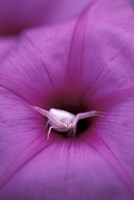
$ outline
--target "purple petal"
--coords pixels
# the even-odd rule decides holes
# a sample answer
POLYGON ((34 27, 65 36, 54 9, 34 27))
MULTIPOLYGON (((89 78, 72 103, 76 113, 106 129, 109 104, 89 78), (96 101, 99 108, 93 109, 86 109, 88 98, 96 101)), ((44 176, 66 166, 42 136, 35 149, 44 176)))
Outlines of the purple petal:
POLYGON ((93 0, 72 0, 74 1, 70 0, 57 0, 55 4, 53 0, 53 6, 51 6, 51 14, 47 15, 45 19, 44 17, 44 22, 47 23, 54 23, 61 22, 68 19, 69 18, 77 15, 81 13, 85 8, 91 4, 92 4, 93 0))
POLYGON ((25 0, 19 0, 21 1, 15 0, 0 0, 0 34, 5 34, 9 35, 13 34, 17 34, 23 30, 29 27, 45 24, 52 23, 57 23, 57 22, 65 20, 69 17, 73 16, 81 12, 84 8, 91 0, 61 0, 54 1, 52 0, 37 0, 39 1, 33 0, 29 1, 25 0))
POLYGON ((131 63, 134 63, 133 52, 133 30, 131 25, 130 27, 130 21, 134 16, 129 5, 127 5, 124 0, 121 11, 116 13, 116 18, 111 17, 112 13, 106 18, 103 8, 99 3, 91 7, 75 21, 69 22, 63 25, 59 25, 45 29, 32 30, 26 33, 18 42, 12 53, 1 66, 0 83, 13 92, 19 95, 30 103, 43 104, 44 99, 46 99, 45 94, 55 93, 61 89, 67 100, 70 95, 73 97, 75 102, 81 95, 85 99, 90 98, 90 102, 91 102, 115 91, 133 86, 133 67, 131 63), (124 18, 123 11, 125 14, 125 20, 124 18), (99 21, 98 22, 98 14, 99 15, 99 21), (75 89, 75 96, 74 93, 74 87, 75 89), (100 15, 102 11, 103 15, 100 15), (99 8, 99 13, 97 12, 99 8))
POLYGON ((56 53, 57 47, 57 41, 52 43, 51 39, 55 36, 57 29, 53 29, 47 32, 41 31, 31 32, 16 42, 16 46, 13 48, 11 53, 7 58, 1 65, 0 81, 3 86, 14 93, 20 96, 24 99, 30 104, 44 104, 44 98, 48 92, 50 93, 58 86, 62 85, 63 80, 64 76, 64 68, 61 66, 64 66, 64 58, 60 57, 63 52, 65 47, 59 50, 61 51, 56 53), (62 79, 56 79, 60 73, 62 79), (58 62, 54 57, 57 57, 59 52, 58 62), (37 34, 41 40, 37 41, 37 34), (35 39, 36 36, 36 41, 35 39))
POLYGON ((134 49, 132 44, 134 40, 133 32, 134 28, 133 20, 134 18, 134 13, 131 7, 128 2, 124 0, 125 1, 106 1, 106 4, 101 3, 104 1, 98 1, 98 3, 94 4, 89 8, 89 12, 81 15, 76 24, 70 50, 70 56, 68 64, 68 71, 69 73, 67 82, 70 83, 70 89, 73 81, 74 83, 74 76, 78 77, 77 84, 79 84, 78 81, 85 87, 83 92, 85 96, 87 96, 88 100, 93 101, 103 96, 119 90, 133 86, 134 81, 133 70, 133 65, 134 59, 133 55, 134 49), (119 11, 118 7, 122 8, 119 11))
MULTIPOLYGON (((132 192, 133 183, 131 180, 133 177, 133 164, 132 159, 133 155, 132 151, 133 143, 131 135, 133 134, 133 125, 126 128, 129 135, 121 132, 125 127, 123 123, 126 118, 126 109, 128 113, 128 121, 133 118, 129 109, 133 104, 133 100, 130 102, 123 103, 120 108, 116 108, 110 113, 94 127, 90 130, 90 134, 93 134, 89 141, 87 136, 74 141, 70 140, 66 141, 63 140, 54 142, 50 147, 50 145, 35 156, 23 167, 2 191, 1 195, 3 199, 8 199, 12 194, 12 198, 17 200, 21 198, 32 199, 32 195, 36 199, 42 200, 42 198, 47 199, 73 199, 75 198, 79 200, 84 199, 93 199, 98 200, 98 197, 105 200, 110 199, 116 199, 129 200, 133 199, 133 190, 132 192), (125 116, 120 121, 120 123, 116 122, 116 118, 120 117, 118 111, 121 111, 121 116, 125 116), (111 132, 110 126, 114 127, 113 131, 115 135, 111 132), (124 111, 122 106, 126 107, 124 111), (114 119, 116 123, 112 123, 114 119), (119 132, 116 130, 122 130, 119 132), (127 174, 129 169, 129 175, 127 174)), ((34 142, 30 148, 35 149, 34 142)), ((23 154, 20 154, 20 158, 23 158, 23 154)), ((27 157, 27 148, 25 154, 27 157)))
POLYGON ((14 46, 15 40, 15 38, 13 37, 8 38, 4 37, 1 37, 0 40, 0 60, 4 59, 5 56, 9 53, 10 49, 14 46))
POLYGON ((1 109, 0 116, 0 155, 1 160, 0 171, 0 176, 3 176, 0 180, 0 185, 1 185, 11 177, 21 166, 25 164, 29 157, 31 158, 31 154, 30 153, 31 149, 31 145, 35 144, 35 149, 33 149, 35 154, 44 146, 45 146, 45 140, 42 140, 42 136, 44 139, 44 132, 43 127, 42 120, 36 117, 37 116, 23 100, 4 89, 0 87, 0 111, 1 109), (27 154, 24 153, 26 150, 27 154), (21 156, 21 161, 20 159, 21 156))
POLYGON ((0 3, 0 34, 16 34, 25 28, 33 25, 37 25, 41 19, 42 16, 45 11, 47 4, 47 0, 32 1, 20 0, 21 1, 14 0, 8 1, 10 0, 1 0, 0 3))

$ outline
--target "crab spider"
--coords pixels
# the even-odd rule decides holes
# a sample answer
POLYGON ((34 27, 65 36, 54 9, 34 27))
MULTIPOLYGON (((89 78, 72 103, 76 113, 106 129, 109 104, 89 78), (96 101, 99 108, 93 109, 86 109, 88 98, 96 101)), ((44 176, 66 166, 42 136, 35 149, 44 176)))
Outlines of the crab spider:
POLYGON ((47 117, 48 120, 46 124, 45 129, 46 129, 48 125, 50 126, 48 131, 47 140, 49 139, 50 134, 52 130, 53 129, 60 132, 67 132, 72 133, 68 135, 75 137, 77 124, 79 120, 80 120, 91 117, 100 116, 104 116, 104 113, 99 111, 91 111, 79 113, 75 115, 69 112, 62 110, 53 108, 48 111, 43 109, 36 106, 31 106, 34 110, 38 112, 44 116, 47 117))

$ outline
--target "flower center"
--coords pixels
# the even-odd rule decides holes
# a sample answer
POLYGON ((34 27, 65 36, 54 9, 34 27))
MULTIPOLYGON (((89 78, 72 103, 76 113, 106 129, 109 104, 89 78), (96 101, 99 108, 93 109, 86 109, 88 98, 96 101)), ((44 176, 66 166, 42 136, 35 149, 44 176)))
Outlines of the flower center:
MULTIPOLYGON (((57 127, 53 129, 54 132, 62 136, 63 137, 70 138, 69 136, 76 138, 80 137, 81 135, 86 133, 90 134, 91 127, 96 123, 97 118, 99 118, 104 115, 103 114, 102 110, 100 110, 93 105, 93 103, 90 104, 89 99, 84 98, 84 96, 80 93, 80 89, 77 94, 74 89, 74 92, 68 92, 68 90, 63 90, 57 89, 53 94, 49 95, 45 102, 46 103, 46 107, 45 109, 49 110, 54 109, 54 111, 57 110, 59 110, 57 116, 61 117, 60 116, 60 112, 61 113, 64 112, 64 111, 69 113, 76 117, 75 123, 71 126, 68 124, 66 124, 65 129, 61 131, 57 127), (70 131, 73 126, 73 128, 74 132, 67 132, 66 130, 68 130, 70 131), (80 117, 77 115, 85 113, 84 114, 84 117, 82 114, 80 117), (76 126, 73 125, 76 123, 76 126)), ((68 116, 67 115, 65 119, 67 120, 68 116)), ((70 117, 69 120, 71 119, 70 117)))
MULTIPOLYGON (((51 103, 51 107, 48 108, 51 109, 52 107, 56 109, 63 110, 75 115, 75 116, 80 113, 86 112, 94 110, 94 109, 89 108, 89 106, 87 106, 87 104, 83 102, 78 102, 77 100, 77 104, 71 101, 61 100, 62 98, 57 99, 53 98, 53 102, 51 103)), ((74 139, 75 138, 76 138, 80 136, 82 134, 89 130, 90 130, 90 128, 94 122, 95 121, 95 117, 86 117, 88 118, 78 120, 77 124, 76 125, 76 131, 74 139)), ((71 134, 68 134, 68 132, 62 132, 54 130, 57 134, 59 134, 64 137, 69 138, 71 138, 67 136, 71 134)), ((50 101, 49 102, 50 104, 50 101)))

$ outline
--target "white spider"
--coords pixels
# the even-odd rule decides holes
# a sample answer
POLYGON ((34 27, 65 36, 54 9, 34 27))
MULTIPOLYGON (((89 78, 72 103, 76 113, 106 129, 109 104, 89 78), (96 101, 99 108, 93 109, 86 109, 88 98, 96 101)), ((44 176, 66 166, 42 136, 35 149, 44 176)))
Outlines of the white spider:
POLYGON ((45 130, 49 124, 50 126, 48 131, 47 140, 48 140, 52 129, 53 129, 60 132, 69 132, 69 136, 73 136, 74 137, 76 133, 76 130, 77 124, 79 120, 91 117, 98 116, 104 116, 104 113, 99 111, 92 111, 79 113, 76 115, 73 114, 69 112, 62 110, 53 108, 48 111, 43 109, 36 106, 31 106, 32 108, 44 116, 48 118, 47 125, 46 123, 45 130))

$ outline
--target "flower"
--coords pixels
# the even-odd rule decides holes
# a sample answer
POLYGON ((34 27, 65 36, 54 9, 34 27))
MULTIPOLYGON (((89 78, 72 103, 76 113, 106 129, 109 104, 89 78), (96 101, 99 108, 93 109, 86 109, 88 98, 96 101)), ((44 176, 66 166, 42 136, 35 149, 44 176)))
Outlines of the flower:
POLYGON ((101 0, 95 2, 87 8, 78 16, 63 23, 51 26, 34 28, 27 30, 6 47, 2 56, 0 67, 0 164, 0 199, 5 200, 11 199, 18 200, 23 199, 70 200, 74 199, 95 200, 132 200, 134 196, 133 192, 134 176, 133 170, 134 166, 133 156, 134 156, 133 148, 134 140, 133 133, 134 127, 133 122, 134 92, 133 57, 134 48, 133 23, 134 15, 132 7, 127 0, 109 1, 101 0), (67 138, 66 135, 53 131, 49 140, 46 140, 48 130, 44 130, 46 119, 41 115, 32 109, 29 105, 37 106, 48 110, 53 107, 66 110, 70 112, 75 113, 92 110, 100 110, 106 113, 104 117, 95 118, 82 121, 78 124, 77 134, 75 139, 67 138))

